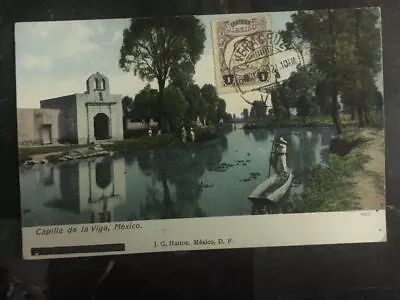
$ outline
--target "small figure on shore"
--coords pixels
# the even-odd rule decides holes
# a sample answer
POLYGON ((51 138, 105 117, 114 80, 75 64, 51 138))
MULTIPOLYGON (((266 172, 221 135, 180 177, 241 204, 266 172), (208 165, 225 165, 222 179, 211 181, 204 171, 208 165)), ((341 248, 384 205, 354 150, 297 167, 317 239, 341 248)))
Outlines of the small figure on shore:
POLYGON ((158 130, 158 131, 157 135, 160 136, 161 134, 161 130, 158 130))
POLYGON ((195 142, 195 134, 193 129, 191 126, 190 130, 190 134, 191 142, 195 142))
POLYGON ((275 143, 275 149, 274 153, 276 156, 276 163, 275 168, 278 175, 278 176, 285 177, 288 175, 288 170, 286 158, 287 150, 287 141, 282 137, 280 137, 275 143))
POLYGON ((183 143, 186 143, 187 137, 186 129, 183 127, 182 126, 181 134, 181 138, 183 143))
POLYGON ((152 130, 150 127, 148 130, 148 136, 151 137, 152 135, 152 130))

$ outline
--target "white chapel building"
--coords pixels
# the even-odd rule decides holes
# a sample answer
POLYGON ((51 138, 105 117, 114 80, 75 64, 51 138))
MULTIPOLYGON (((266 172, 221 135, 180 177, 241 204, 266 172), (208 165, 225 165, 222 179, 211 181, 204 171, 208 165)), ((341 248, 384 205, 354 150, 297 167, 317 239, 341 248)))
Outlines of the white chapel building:
POLYGON ((40 101, 40 109, 18 109, 18 132, 19 144, 48 144, 67 143, 86 144, 109 140, 123 140, 123 120, 122 95, 116 94, 110 94, 109 81, 107 77, 97 72, 89 77, 86 82, 86 91, 83 93, 73 94, 40 101))

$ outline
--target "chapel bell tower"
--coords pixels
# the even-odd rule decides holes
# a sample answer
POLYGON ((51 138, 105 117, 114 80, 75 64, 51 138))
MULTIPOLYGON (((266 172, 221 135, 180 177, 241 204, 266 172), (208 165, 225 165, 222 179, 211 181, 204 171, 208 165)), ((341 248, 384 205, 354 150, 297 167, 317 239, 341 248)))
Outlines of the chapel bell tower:
POLYGON ((103 96, 105 96, 109 95, 109 81, 107 77, 97 72, 89 77, 86 82, 86 92, 89 94, 98 94, 101 101, 103 98, 103 96))

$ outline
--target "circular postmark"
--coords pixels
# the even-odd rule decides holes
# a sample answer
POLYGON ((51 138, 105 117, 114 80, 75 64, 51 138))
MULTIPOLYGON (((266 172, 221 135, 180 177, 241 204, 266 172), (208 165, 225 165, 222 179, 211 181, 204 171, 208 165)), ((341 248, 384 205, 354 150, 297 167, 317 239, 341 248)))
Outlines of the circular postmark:
POLYGON ((236 40, 226 48, 225 54, 230 72, 223 79, 225 83, 234 86, 235 90, 245 99, 245 95, 250 92, 255 92, 268 93, 280 83, 289 78, 291 74, 297 70, 298 66, 305 64, 303 54, 293 45, 289 46, 285 44, 280 34, 272 31, 258 31, 236 40))

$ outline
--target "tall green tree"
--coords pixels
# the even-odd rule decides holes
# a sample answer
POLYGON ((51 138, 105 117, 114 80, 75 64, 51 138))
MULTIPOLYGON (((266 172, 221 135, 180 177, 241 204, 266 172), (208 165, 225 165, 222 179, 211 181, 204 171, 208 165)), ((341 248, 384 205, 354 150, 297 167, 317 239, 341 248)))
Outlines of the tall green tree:
POLYGON ((246 108, 244 108, 241 114, 244 120, 245 120, 246 122, 249 117, 249 110, 246 108))
POLYGON ((325 116, 327 116, 331 114, 331 106, 332 108, 331 99, 331 90, 332 88, 330 82, 326 78, 322 78, 316 83, 314 94, 315 94, 318 106, 319 113, 325 116))
POLYGON ((375 108, 376 111, 380 113, 384 112, 383 111, 383 95, 381 91, 379 91, 376 87, 376 90, 373 97, 375 108))
POLYGON ((189 84, 183 91, 184 96, 188 105, 187 114, 186 119, 189 124, 195 122, 199 116, 201 118, 205 116, 205 112, 203 108, 205 105, 203 97, 202 98, 200 87, 196 84, 189 84))
POLYGON ((224 123, 226 123, 230 124, 234 122, 234 120, 233 115, 229 113, 225 113, 223 119, 224 123))
POLYGON ((373 78, 379 70, 380 62, 380 30, 378 26, 379 11, 372 8, 363 8, 361 9, 345 9, 309 11, 303 11, 292 15, 292 21, 287 26, 286 35, 288 40, 300 37, 306 41, 310 48, 311 60, 324 75, 324 82, 329 84, 331 91, 331 113, 338 133, 342 132, 340 118, 340 107, 338 98, 339 94, 356 94, 358 110, 359 117, 365 118, 367 105, 363 104, 365 98, 361 97, 366 86, 363 82, 366 77, 362 74, 367 71, 371 73, 373 78))
POLYGON ((282 113, 282 105, 280 102, 279 95, 277 89, 273 89, 271 92, 271 98, 272 110, 274 117, 277 122, 280 122, 282 113))
POLYGON ((295 96, 288 83, 289 82, 282 82, 284 83, 278 85, 276 89, 277 95, 276 95, 279 99, 279 101, 284 109, 287 119, 290 119, 290 108, 292 108, 295 102, 295 96))
POLYGON ((226 121, 231 118, 227 116, 226 107, 226 103, 224 99, 218 97, 217 102, 217 109, 216 113, 217 121, 221 120, 226 121))
MULTIPOLYGON (((309 42, 308 40, 304 38, 303 33, 301 26, 297 26, 300 25, 294 21, 295 22, 290 22, 286 23, 286 30, 281 30, 279 33, 282 38, 282 40, 287 48, 293 48, 297 50, 303 63, 305 63, 305 53, 309 47, 309 42)), ((292 19, 295 20, 297 16, 296 14, 292 14, 292 19)))
POLYGON ((159 115, 158 96, 158 92, 156 89, 152 89, 148 83, 139 93, 137 93, 131 106, 130 113, 131 118, 138 120, 144 120, 148 125, 151 119, 158 120, 159 115))
POLYGON ((163 17, 145 18, 136 18, 132 19, 129 27, 124 30, 119 62, 120 68, 125 71, 133 70, 141 79, 146 80, 150 82, 156 79, 158 86, 158 101, 161 109, 160 114, 160 120, 162 131, 168 131, 170 125, 165 115, 164 91, 167 82, 171 74, 179 74, 178 70, 189 65, 192 71, 188 74, 193 74, 195 65, 200 58, 204 50, 205 34, 205 30, 200 20, 193 16, 170 17, 162 16, 163 17))
POLYGON ((307 42, 310 48, 310 52, 312 61, 316 66, 320 70, 324 73, 326 80, 328 80, 332 83, 331 96, 332 104, 331 108, 332 117, 338 133, 342 132, 338 109, 337 72, 337 62, 340 61, 337 57, 337 32, 334 30, 332 13, 331 10, 319 10, 317 11, 300 11, 292 15, 292 22, 289 22, 286 26, 286 39, 289 41, 297 39, 301 39, 307 42))
POLYGON ((209 103, 215 102, 218 97, 218 95, 215 86, 214 86, 211 84, 204 84, 201 89, 201 93, 205 100, 209 103))
POLYGON ((358 87, 357 112, 360 126, 369 125, 369 118, 370 108, 373 106, 372 101, 373 95, 376 90, 375 76, 381 71, 381 34, 380 29, 377 25, 380 18, 379 10, 375 8, 368 9, 358 9, 353 12, 356 22, 355 37, 356 57, 358 65, 357 71, 358 83, 355 87, 358 87))
POLYGON ((330 47, 328 46, 330 53, 329 61, 330 67, 328 70, 325 70, 327 75, 331 80, 332 92, 332 98, 331 96, 332 101, 331 112, 332 118, 335 125, 337 134, 341 134, 343 130, 342 131, 342 127, 339 110, 339 105, 338 96, 339 92, 338 90, 340 69, 338 67, 338 61, 337 57, 338 55, 336 31, 334 29, 332 9, 328 9, 328 14, 329 34, 331 41, 330 47))
POLYGON ((165 107, 163 108, 167 119, 169 123, 174 131, 178 131, 181 127, 185 125, 185 119, 188 107, 188 103, 187 103, 183 94, 180 89, 171 85, 165 89, 165 101, 164 103, 165 107))
POLYGON ((193 85, 194 84, 193 75, 195 73, 194 66, 193 64, 189 62, 185 62, 180 65, 180 68, 177 68, 171 69, 170 74, 170 84, 181 89, 181 91, 185 91, 189 89, 191 85, 193 85))
POLYGON ((314 65, 309 64, 307 65, 298 67, 297 72, 294 72, 290 77, 287 84, 293 96, 294 100, 294 105, 297 111, 297 115, 301 117, 305 120, 306 117, 312 114, 317 114, 317 101, 314 95, 315 88, 320 78, 320 73, 314 65))
POLYGON ((209 124, 214 124, 218 123, 218 118, 217 111, 219 99, 215 86, 211 84, 204 84, 201 89, 201 94, 205 102, 206 116, 206 123, 209 124))
POLYGON ((132 97, 126 96, 122 98, 123 117, 123 132, 125 137, 128 129, 128 121, 130 117, 130 111, 133 101, 132 97))

